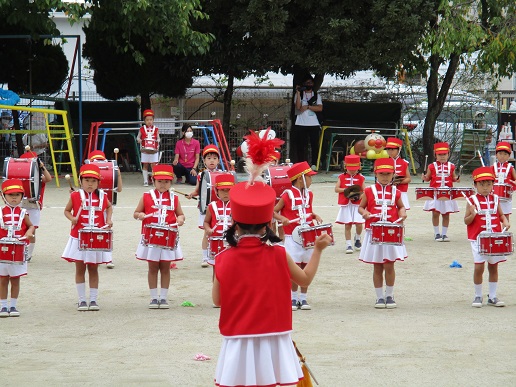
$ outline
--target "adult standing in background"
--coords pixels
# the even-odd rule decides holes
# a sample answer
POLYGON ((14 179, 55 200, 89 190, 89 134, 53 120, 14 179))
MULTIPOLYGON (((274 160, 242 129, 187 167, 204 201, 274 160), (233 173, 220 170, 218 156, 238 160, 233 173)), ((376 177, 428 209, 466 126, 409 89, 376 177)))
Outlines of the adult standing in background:
POLYGON ((177 182, 181 182, 184 175, 185 177, 185 183, 196 185, 197 181, 197 168, 199 163, 200 147, 199 141, 193 138, 193 130, 190 124, 184 124, 182 128, 182 138, 176 142, 174 155, 173 165, 174 173, 177 178, 177 182))
POLYGON ((296 147, 295 152, 296 162, 308 161, 308 149, 307 145, 309 142, 311 149, 311 165, 314 170, 317 164, 318 147, 320 131, 320 124, 316 114, 323 110, 321 97, 313 90, 314 86, 314 79, 310 76, 306 76, 302 86, 296 87, 296 94, 294 99, 297 115, 292 135, 296 136, 296 147))

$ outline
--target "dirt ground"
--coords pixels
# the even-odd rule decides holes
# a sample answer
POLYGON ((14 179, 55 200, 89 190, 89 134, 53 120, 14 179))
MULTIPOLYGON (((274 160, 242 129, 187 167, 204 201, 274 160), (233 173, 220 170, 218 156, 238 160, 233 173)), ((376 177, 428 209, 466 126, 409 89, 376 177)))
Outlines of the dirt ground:
MULTIPOLYGON (((114 270, 100 267, 99 312, 77 312, 73 265, 59 258, 67 242, 70 225, 62 213, 69 194, 64 178, 59 189, 53 181, 47 188, 35 256, 29 266, 29 275, 22 279, 18 306, 22 317, 0 319, 0 384, 5 386, 108 385, 211 386, 221 341, 218 326, 219 310, 211 307, 211 269, 200 268, 201 231, 197 229, 198 213, 196 202, 181 198, 187 221, 180 231, 180 240, 185 258, 172 273, 168 310, 148 310, 147 265, 133 258, 139 238, 140 224, 132 218, 132 213, 145 188, 141 186, 141 174, 125 173, 124 188, 114 212, 114 270), (211 356, 211 360, 203 362, 192 360, 198 352, 211 356), (196 307, 181 307, 183 301, 190 301, 196 307)), ((422 210, 423 202, 415 200, 415 187, 422 186, 418 177, 410 188, 411 208, 406 224, 408 260, 396 264, 397 277, 395 291, 398 309, 376 311, 371 266, 358 261, 358 251, 351 255, 344 254, 343 225, 334 225, 336 245, 325 249, 320 269, 308 293, 312 311, 295 311, 293 335, 321 386, 507 386, 516 384, 516 266, 512 256, 500 266, 499 298, 506 302, 506 308, 484 307, 480 309, 473 308, 473 260, 463 221, 465 201, 459 201, 460 213, 452 215, 448 243, 434 243, 430 215, 422 210), (463 265, 462 269, 448 267, 456 259, 463 265)), ((333 190, 336 176, 321 174, 314 178, 315 210, 327 222, 333 222, 338 212, 337 197, 333 190)), ((177 189, 190 192, 191 186, 177 185, 177 189)), ((484 276, 484 296, 487 292, 487 272, 484 276)), ((459 185, 471 186, 470 180, 459 185)))

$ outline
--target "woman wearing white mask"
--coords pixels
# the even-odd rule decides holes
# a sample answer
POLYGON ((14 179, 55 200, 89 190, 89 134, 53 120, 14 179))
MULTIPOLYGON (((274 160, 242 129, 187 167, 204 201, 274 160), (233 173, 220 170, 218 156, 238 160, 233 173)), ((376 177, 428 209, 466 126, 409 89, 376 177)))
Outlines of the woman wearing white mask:
POLYGON ((175 155, 173 163, 174 174, 177 176, 177 182, 182 182, 182 177, 185 176, 185 182, 196 186, 197 178, 197 167, 199 163, 200 147, 199 141, 193 138, 193 128, 188 124, 184 124, 182 128, 183 137, 176 143, 175 150, 175 155))

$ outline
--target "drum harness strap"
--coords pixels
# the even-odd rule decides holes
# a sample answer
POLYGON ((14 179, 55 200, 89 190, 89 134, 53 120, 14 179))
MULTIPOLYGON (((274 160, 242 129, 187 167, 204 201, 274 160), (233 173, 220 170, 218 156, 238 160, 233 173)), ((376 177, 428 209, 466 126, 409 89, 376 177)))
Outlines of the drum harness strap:
POLYGON ((10 225, 6 225, 4 221, 3 211, 0 217, 0 227, 3 229, 7 229, 8 233, 7 238, 9 239, 13 239, 14 237, 14 231, 20 230, 21 229, 21 225, 27 212, 26 209, 22 208, 21 209, 17 223, 15 224, 14 220, 15 218, 15 209, 18 207, 11 207, 9 204, 8 206, 11 212, 11 223, 10 225))
POLYGON ((173 211, 175 210, 174 203, 174 198, 175 194, 173 192, 169 192, 170 194, 170 199, 171 205, 167 206, 162 204, 163 200, 163 193, 159 193, 159 201, 155 192, 157 190, 153 189, 149 191, 149 193, 154 203, 154 207, 158 209, 158 215, 157 213, 158 221, 158 226, 166 226, 166 219, 168 210, 173 211))
POLYGON ((498 201, 499 199, 497 195, 494 195, 494 205, 491 210, 491 204, 489 200, 489 196, 485 197, 487 209, 482 210, 476 194, 471 197, 473 201, 476 208, 477 214, 482 215, 481 219, 486 221, 486 226, 482 225, 481 227, 486 229, 487 232, 493 232, 492 227, 492 215, 497 213, 498 205, 498 201))
POLYGON ((375 208, 378 208, 377 204, 381 204, 381 211, 380 222, 387 222, 390 216, 387 211, 389 206, 394 206, 395 202, 396 190, 396 186, 392 185, 392 194, 391 199, 386 199, 386 190, 387 186, 382 186, 382 199, 379 199, 377 190, 375 185, 372 185, 371 188, 375 201, 375 208))
POLYGON ((216 215, 217 224, 222 224, 222 232, 224 232, 228 229, 230 218, 229 212, 230 208, 228 207, 229 203, 229 201, 226 203, 223 202, 222 213, 222 215, 219 211, 216 201, 214 201, 210 203, 216 215))
POLYGON ((441 178, 440 186, 442 187, 446 187, 446 178, 450 176, 451 166, 451 162, 443 163, 439 166, 438 166, 437 162, 433 162, 434 167, 436 172, 436 176, 441 178))
POLYGON ((503 164, 501 164, 498 162, 497 161, 494 165, 494 170, 498 185, 499 184, 503 184, 505 181, 507 177, 512 166, 512 164, 508 164, 508 166, 504 168, 503 164), (497 168, 499 168, 498 164, 500 164, 500 169, 497 168))
POLYGON ((145 125, 144 124, 144 128, 146 135, 146 140, 154 140, 154 135, 156 127, 155 126, 149 127, 145 125))
POLYGON ((291 207, 292 211, 298 211, 299 217, 299 221, 300 225, 305 225, 306 227, 309 223, 308 220, 312 214, 310 213, 306 213, 306 210, 309 206, 309 190, 305 188, 301 191, 296 187, 291 187, 298 191, 300 195, 297 199, 291 189, 286 189, 285 191, 288 195, 291 201, 291 207), (296 201, 301 201, 301 203, 296 205, 296 201))
POLYGON ((88 211, 88 223, 82 223, 84 227, 89 228, 95 228, 95 220, 97 217, 95 214, 96 211, 102 211, 102 203, 104 202, 104 198, 105 192, 101 189, 98 190, 99 194, 99 206, 93 206, 92 193, 88 193, 88 199, 86 199, 85 193, 83 189, 79 189, 79 193, 81 198, 81 206, 78 212, 77 216, 78 220, 80 214, 83 209, 88 211))

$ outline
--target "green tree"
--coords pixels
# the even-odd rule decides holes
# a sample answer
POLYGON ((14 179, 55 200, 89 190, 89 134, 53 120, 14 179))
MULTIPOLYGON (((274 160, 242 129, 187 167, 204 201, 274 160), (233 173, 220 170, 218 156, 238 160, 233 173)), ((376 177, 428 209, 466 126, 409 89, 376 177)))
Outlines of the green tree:
POLYGON ((516 2, 512 0, 461 0, 457 1, 435 0, 433 15, 422 36, 413 60, 403 62, 406 69, 426 75, 426 83, 428 106, 423 133, 423 141, 424 153, 429 155, 429 161, 433 161, 434 130, 437 118, 442 110, 457 71, 461 65, 466 69, 480 70, 498 79, 516 72, 516 2))

